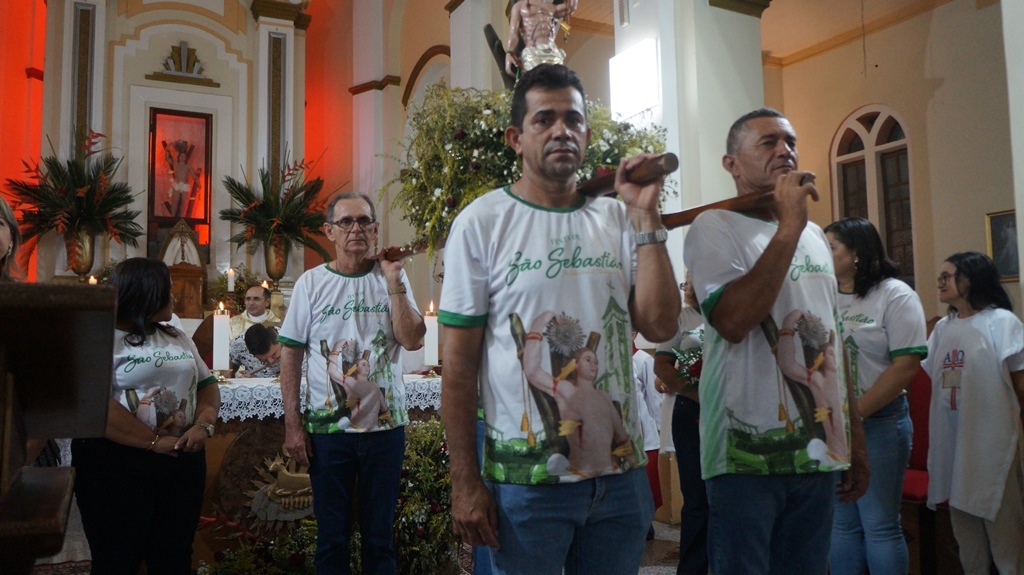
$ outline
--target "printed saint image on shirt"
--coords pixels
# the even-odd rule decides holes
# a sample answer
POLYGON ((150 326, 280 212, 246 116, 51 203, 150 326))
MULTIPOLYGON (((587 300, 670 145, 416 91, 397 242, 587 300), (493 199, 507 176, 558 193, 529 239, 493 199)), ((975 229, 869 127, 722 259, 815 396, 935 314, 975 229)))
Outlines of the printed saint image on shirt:
MULTIPOLYGON (((137 419, 148 427, 159 436, 169 435, 179 437, 192 420, 192 416, 188 412, 189 404, 187 398, 179 398, 175 392, 164 387, 155 387, 150 389, 140 398, 137 391, 133 389, 126 390, 126 398, 129 410, 137 419)), ((196 385, 194 377, 190 388, 194 389, 196 385)))
POLYGON ((774 351, 777 370, 778 427, 762 429, 741 420, 729 409, 728 451, 738 473, 794 473, 832 469, 846 465, 849 460, 846 419, 848 405, 839 372, 843 367, 840 343, 834 330, 827 329, 821 318, 809 312, 794 309, 784 319, 778 330, 772 317, 764 321, 761 327, 774 351))
POLYGON ((536 316, 526 332, 517 313, 510 316, 511 332, 521 359, 523 408, 521 431, 526 433, 525 449, 519 449, 520 459, 507 457, 523 442, 495 442, 491 472, 508 474, 528 458, 535 462, 529 472, 533 482, 571 481, 629 470, 638 464, 638 456, 630 429, 636 426, 626 414, 631 412, 632 389, 622 380, 632 375, 604 368, 600 354, 604 354, 607 365, 623 365, 613 359, 619 354, 632 351, 624 334, 629 334, 628 316, 625 324, 614 314, 606 314, 606 331, 613 336, 601 347, 602 333, 591 331, 587 335, 576 318, 548 311, 536 316))
POLYGON ((361 349, 357 341, 343 338, 330 347, 325 339, 320 342, 321 354, 326 362, 330 388, 322 406, 307 405, 307 420, 320 425, 327 424, 331 431, 350 429, 357 431, 366 431, 393 426, 391 410, 386 399, 384 390, 377 385, 370 349, 361 349))

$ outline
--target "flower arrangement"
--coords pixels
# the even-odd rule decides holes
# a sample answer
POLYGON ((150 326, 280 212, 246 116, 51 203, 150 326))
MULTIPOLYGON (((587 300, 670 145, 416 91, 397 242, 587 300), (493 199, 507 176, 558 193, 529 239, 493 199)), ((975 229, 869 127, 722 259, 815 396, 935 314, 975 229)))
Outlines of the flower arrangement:
POLYGON ((279 533, 276 537, 263 539, 244 531, 237 538, 241 543, 237 549, 229 549, 215 554, 215 563, 211 564, 200 562, 197 575, 250 575, 254 574, 273 575, 293 574, 298 575, 315 575, 316 572, 313 559, 315 555, 317 526, 315 520, 304 520, 296 529, 288 533, 279 533))
POLYGON ((324 236, 324 219, 323 210, 328 198, 319 198, 324 184, 322 178, 307 179, 305 174, 313 168, 303 160, 286 165, 275 175, 265 168, 260 169, 258 175, 261 189, 259 195, 247 180, 242 183, 227 175, 223 181, 234 207, 220 211, 220 219, 240 225, 243 230, 228 239, 240 247, 246 245, 252 254, 261 245, 280 251, 275 257, 286 257, 294 244, 299 244, 313 249, 326 260, 331 259, 330 254, 311 236, 324 236))
MULTIPOLYGON (((424 239, 430 252, 439 247, 457 213, 476 198, 497 187, 514 182, 521 174, 521 165, 515 153, 504 141, 504 132, 509 124, 512 93, 508 91, 484 91, 473 89, 453 89, 439 83, 427 88, 422 105, 410 111, 409 119, 414 135, 404 146, 405 157, 399 175, 385 184, 383 191, 396 184, 399 190, 389 209, 402 211, 404 219, 412 225, 417 236, 424 239)), ((618 166, 619 159, 640 153, 659 153, 664 151, 666 130, 660 127, 642 127, 613 120, 609 109, 596 102, 588 102, 588 121, 592 134, 579 175, 581 182, 618 166)))
MULTIPOLYGON (((444 575, 457 573, 457 552, 459 545, 452 526, 451 507, 451 485, 449 459, 443 427, 439 420, 434 418, 423 422, 413 422, 406 426, 406 449, 395 516, 394 533, 398 572, 411 575, 444 575)), ((239 548, 218 553, 213 564, 200 563, 198 575, 303 574, 313 575, 316 540, 316 520, 303 520, 299 527, 291 532, 282 531, 264 539, 244 530, 243 526, 222 519, 218 522, 240 530, 236 537, 239 542, 239 548)), ((352 573, 360 573, 360 535, 356 524, 350 541, 352 573)))
POLYGON ((89 130, 87 134, 78 136, 75 157, 65 160, 59 159, 51 144, 51 155, 42 159, 42 165, 23 162, 30 181, 7 179, 7 185, 13 193, 14 207, 21 211, 21 232, 28 249, 22 252, 24 259, 38 245, 39 237, 54 229, 63 235, 66 243, 69 267, 81 275, 88 273, 92 266, 92 244, 95 235, 107 233, 113 241, 135 247, 144 230, 136 220, 142 212, 128 209, 133 200, 133 192, 129 184, 114 180, 122 159, 96 148, 105 135, 89 130))
MULTIPOLYGON (((672 348, 672 352, 676 359, 676 367, 680 380, 686 383, 682 391, 687 392, 696 392, 698 387, 700 378, 702 371, 702 351, 703 345, 685 349, 672 348)), ((697 332, 702 345, 703 343, 703 330, 697 332)))

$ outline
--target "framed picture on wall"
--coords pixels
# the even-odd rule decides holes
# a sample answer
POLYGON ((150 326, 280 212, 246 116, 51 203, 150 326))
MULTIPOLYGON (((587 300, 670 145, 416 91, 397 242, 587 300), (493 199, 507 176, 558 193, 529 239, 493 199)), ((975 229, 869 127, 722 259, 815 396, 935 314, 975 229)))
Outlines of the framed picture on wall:
POLYGON ((198 225, 208 225, 210 221, 210 175, 212 139, 212 115, 168 109, 150 108, 149 148, 149 213, 151 222, 173 225, 182 218, 194 227, 198 225))
POLYGON ((993 260, 1004 282, 1014 282, 1019 281, 1019 261, 1017 243, 1017 234, 1014 209, 986 214, 986 231, 987 253, 993 260))

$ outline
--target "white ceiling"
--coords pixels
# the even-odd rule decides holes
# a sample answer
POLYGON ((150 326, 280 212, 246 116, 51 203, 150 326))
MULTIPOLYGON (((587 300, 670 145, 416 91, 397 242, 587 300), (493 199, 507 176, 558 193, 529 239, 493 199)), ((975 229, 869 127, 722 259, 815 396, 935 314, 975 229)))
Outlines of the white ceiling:
MULTIPOLYGON (((863 6, 863 21, 867 24, 880 20, 902 9, 907 9, 917 5, 934 5, 938 0, 772 0, 770 6, 762 15, 762 50, 780 58, 843 34, 861 28, 863 6)), ((579 0, 578 10, 573 16, 609 25, 613 24, 613 7, 615 0, 579 0)))

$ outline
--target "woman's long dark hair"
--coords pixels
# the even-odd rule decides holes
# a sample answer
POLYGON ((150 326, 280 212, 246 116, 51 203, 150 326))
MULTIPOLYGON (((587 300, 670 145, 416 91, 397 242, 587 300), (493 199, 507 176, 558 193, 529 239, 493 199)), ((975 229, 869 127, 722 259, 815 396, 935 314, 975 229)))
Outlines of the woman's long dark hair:
MULTIPOLYGON (((977 252, 960 252, 952 255, 945 260, 953 265, 957 271, 957 277, 951 278, 954 282, 960 277, 964 277, 968 282, 966 294, 961 294, 967 302, 974 310, 979 311, 992 307, 1004 309, 1012 312, 1012 303, 1000 281, 1000 275, 993 261, 985 255, 977 252)), ((958 311, 955 307, 949 305, 949 312, 958 311)), ((960 285, 956 282, 957 290, 960 285)))
POLYGON ((110 276, 108 283, 116 288, 118 295, 117 320, 118 324, 131 324, 129 332, 124 338, 125 343, 132 346, 140 346, 144 344, 151 325, 173 336, 177 334, 176 330, 153 321, 154 316, 170 303, 171 291, 171 284, 169 271, 165 263, 159 260, 138 257, 124 260, 115 267, 110 276))
POLYGON ((885 279, 899 277, 899 266, 886 255, 884 246, 877 230, 871 222, 863 218, 849 217, 832 223, 824 229, 824 233, 830 233, 848 249, 854 252, 856 264, 854 279, 854 291, 858 297, 864 298, 869 291, 885 279))

